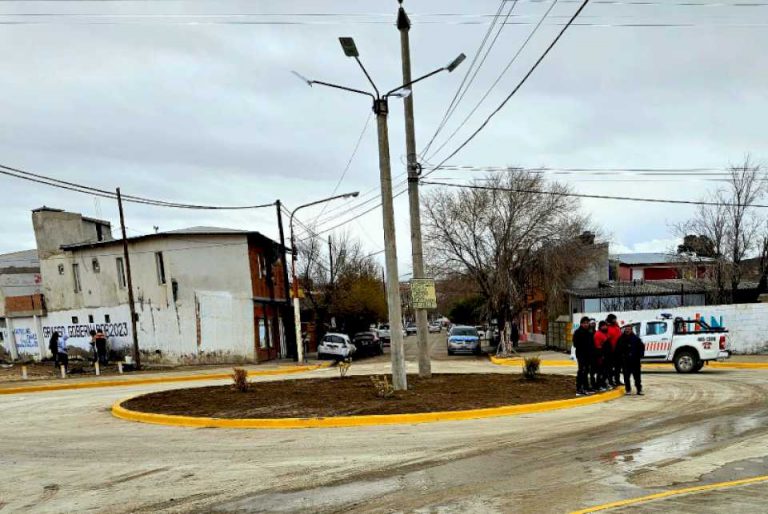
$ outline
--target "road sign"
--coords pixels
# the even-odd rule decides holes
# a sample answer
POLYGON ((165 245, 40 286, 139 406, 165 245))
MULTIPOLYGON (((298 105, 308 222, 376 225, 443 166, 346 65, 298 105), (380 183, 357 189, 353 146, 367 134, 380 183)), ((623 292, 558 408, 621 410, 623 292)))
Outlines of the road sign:
POLYGON ((413 307, 415 309, 437 309, 435 283, 433 279, 411 279, 411 292, 413 307))

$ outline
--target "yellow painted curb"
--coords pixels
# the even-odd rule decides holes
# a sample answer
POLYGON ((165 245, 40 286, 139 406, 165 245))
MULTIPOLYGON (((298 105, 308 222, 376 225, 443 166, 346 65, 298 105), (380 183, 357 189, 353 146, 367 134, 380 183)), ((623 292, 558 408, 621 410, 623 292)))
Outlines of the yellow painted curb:
MULTIPOLYGON (((129 379, 123 380, 99 380, 88 382, 81 382, 18 387, 0 389, 0 395, 26 393, 94 388, 127 386, 158 383, 165 383, 222 379, 231 378, 231 373, 215 373, 213 374, 203 374, 129 379)), ((289 368, 266 370, 252 370, 248 372, 248 376, 261 376, 278 375, 298 373, 328 367, 329 362, 316 365, 296 366, 289 368)))
MULTIPOLYGON (((727 362, 709 361, 708 367, 720 369, 768 369, 768 362, 727 362)), ((493 364, 504 366, 521 366, 524 362, 522 358, 501 358, 490 355, 490 359, 493 364)), ((571 360, 545 360, 540 362, 542 366, 561 367, 576 366, 575 362, 571 360)), ((642 365, 643 369, 668 369, 674 364, 670 362, 659 363, 661 362, 649 363, 644 362, 642 365)))
POLYGON ((112 412, 115 417, 132 421, 173 426, 190 427, 257 429, 331 428, 423 423, 476 419, 527 414, 570 408, 604 402, 624 396, 623 390, 617 389, 605 393, 572 399, 500 407, 455 411, 402 414, 347 416, 320 418, 260 418, 232 419, 170 415, 140 412, 127 409, 121 405, 131 398, 118 401, 112 407, 112 412))
POLYGON ((587 514, 611 509, 621 507, 643 503, 675 496, 695 493, 753 484, 768 481, 768 475, 763 475, 745 479, 730 481, 672 490, 662 492, 645 496, 603 504, 572 512, 569 514, 587 514))

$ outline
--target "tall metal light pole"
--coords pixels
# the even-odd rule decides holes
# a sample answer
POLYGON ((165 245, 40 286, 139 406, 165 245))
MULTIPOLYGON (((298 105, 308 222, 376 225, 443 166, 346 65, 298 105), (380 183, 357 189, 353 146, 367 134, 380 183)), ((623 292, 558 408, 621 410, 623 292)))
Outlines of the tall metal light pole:
POLYGON ((291 211, 289 223, 292 254, 293 299, 295 336, 297 343, 297 354, 299 363, 304 362, 304 352, 303 341, 301 337, 300 303, 299 296, 298 280, 296 268, 297 255, 297 251, 294 230, 294 221, 295 213, 301 209, 338 199, 354 197, 358 196, 359 192, 352 192, 322 199, 298 206, 291 211))
POLYGON ((389 97, 406 98, 410 93, 409 86, 438 73, 442 71, 453 71, 465 58, 463 53, 447 66, 442 67, 414 80, 410 80, 382 95, 359 59, 359 53, 352 37, 340 37, 339 40, 346 56, 354 58, 373 88, 375 94, 357 89, 321 81, 307 79, 299 74, 293 72, 310 86, 316 84, 369 96, 373 102, 373 110, 377 118, 381 196, 383 216, 383 227, 385 248, 386 280, 391 348, 392 376, 393 387, 397 390, 407 390, 407 380, 402 330, 402 319, 397 258, 393 200, 387 117, 389 113, 388 102, 389 97))

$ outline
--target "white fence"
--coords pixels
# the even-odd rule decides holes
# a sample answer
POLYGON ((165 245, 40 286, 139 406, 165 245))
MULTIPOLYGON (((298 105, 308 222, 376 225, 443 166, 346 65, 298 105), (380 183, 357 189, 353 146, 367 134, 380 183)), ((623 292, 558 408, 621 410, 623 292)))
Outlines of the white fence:
MULTIPOLYGON (((753 304, 716 305, 685 307, 663 310, 647 310, 615 312, 620 324, 640 320, 657 318, 663 313, 668 313, 675 317, 682 317, 690 319, 700 318, 712 326, 723 326, 729 331, 729 348, 732 352, 744 354, 768 353, 768 304, 758 303, 753 304)), ((573 315, 574 327, 578 326, 579 319, 584 316, 588 316, 597 320, 605 319, 608 313, 577 313, 573 315)))

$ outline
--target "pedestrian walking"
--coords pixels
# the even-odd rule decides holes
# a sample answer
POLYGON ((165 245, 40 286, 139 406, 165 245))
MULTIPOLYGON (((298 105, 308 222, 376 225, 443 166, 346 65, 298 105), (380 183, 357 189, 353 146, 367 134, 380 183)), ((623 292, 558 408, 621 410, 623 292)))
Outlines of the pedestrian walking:
POLYGON ((520 337, 519 329, 516 322, 512 321, 510 325, 510 339, 513 348, 518 348, 518 345, 520 337))
POLYGON ((589 368, 592 357, 594 342, 593 335, 589 329, 589 317, 583 317, 580 321, 580 325, 573 335, 573 344, 575 351, 578 367, 576 382, 577 396, 581 396, 588 394, 589 384, 589 368))
POLYGON ((60 336, 58 332, 54 331, 50 338, 48 347, 53 357, 54 365, 54 370, 58 369, 58 341, 60 336))
POLYGON ((97 334, 96 330, 90 330, 89 334, 91 338, 89 342, 91 349, 92 358, 92 362, 94 363, 98 361, 98 355, 96 347, 96 334, 97 334))
POLYGON ((611 313, 606 317, 608 341, 610 345, 610 358, 606 366, 608 368, 609 382, 612 386, 618 386, 622 385, 621 379, 622 367, 622 362, 621 357, 617 352, 617 346, 618 340, 622 334, 622 331, 618 324, 616 315, 611 313))
POLYGON ((645 346, 641 339, 634 332, 632 325, 625 325, 617 346, 622 357, 625 389, 626 394, 631 394, 631 387, 630 378, 634 379, 635 388, 638 395, 643 395, 641 377, 641 361, 644 355, 645 346))
POLYGON ((107 338, 102 329, 96 330, 95 339, 95 343, 98 361, 100 365, 106 366, 108 361, 107 356, 107 338))
POLYGON ((68 369, 68 347, 67 343, 68 337, 65 333, 64 335, 58 338, 57 344, 57 348, 58 364, 63 365, 66 372, 68 369))
POLYGON ((592 362, 596 375, 596 383, 598 391, 605 391, 607 388, 607 377, 605 363, 604 346, 608 346, 607 339, 607 323, 604 321, 600 321, 598 325, 598 329, 595 333, 594 338, 594 353, 592 362))

